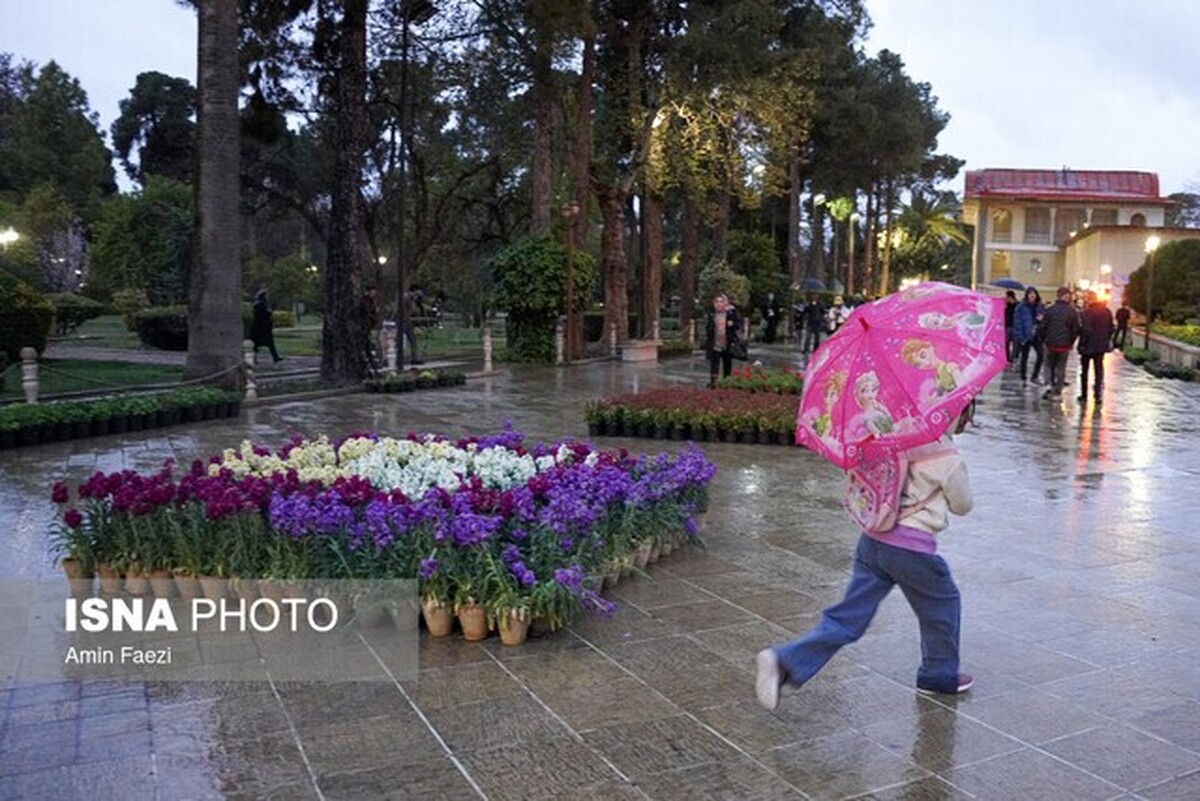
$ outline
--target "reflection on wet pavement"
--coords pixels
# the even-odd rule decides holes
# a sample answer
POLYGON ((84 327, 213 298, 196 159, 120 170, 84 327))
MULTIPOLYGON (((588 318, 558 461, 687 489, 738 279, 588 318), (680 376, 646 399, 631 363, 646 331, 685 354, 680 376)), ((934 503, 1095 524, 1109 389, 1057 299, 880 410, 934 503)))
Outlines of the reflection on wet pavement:
MULTIPOLYGON (((15 655, 0 656, 0 798, 522 798, 1071 798, 1200 798, 1200 546, 1194 490, 1200 471, 1200 386, 1157 380, 1111 356, 1105 404, 1048 401, 1009 371, 997 378, 982 400, 978 427, 960 439, 976 491, 976 510, 952 523, 941 544, 964 596, 964 665, 978 680, 966 697, 929 699, 913 692, 919 647, 914 619, 898 592, 885 602, 870 632, 802 690, 786 693, 776 714, 765 713, 753 703, 753 653, 803 628, 841 592, 855 536, 842 511, 839 473, 810 453, 790 448, 712 444, 705 449, 720 467, 705 525, 706 550, 677 553, 615 590, 621 611, 520 648, 423 639, 419 681, 395 683, 14 683, 15 655)), ((184 464, 247 438, 276 444, 290 433, 439 431, 452 435, 497 430, 506 419, 537 440, 584 435, 582 403, 606 393, 707 380, 699 357, 652 366, 603 362, 562 369, 516 367, 458 388, 401 395, 353 395, 256 407, 239 419, 171 429, 147 440, 131 434, 0 453, 0 576, 54 576, 47 546, 51 483, 101 470, 155 468, 168 456, 184 464)), ((676 449, 679 443, 606 439, 603 444, 643 450, 676 449)), ((789 353, 780 346, 762 357, 783 364, 789 353)))

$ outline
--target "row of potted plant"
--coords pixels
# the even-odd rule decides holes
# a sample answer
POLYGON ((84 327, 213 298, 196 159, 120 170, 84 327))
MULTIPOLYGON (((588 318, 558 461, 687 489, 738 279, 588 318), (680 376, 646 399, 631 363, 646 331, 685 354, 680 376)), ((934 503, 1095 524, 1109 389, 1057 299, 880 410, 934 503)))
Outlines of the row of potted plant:
POLYGON ((716 386, 721 389, 732 389, 753 392, 770 392, 778 394, 799 395, 803 388, 803 372, 781 367, 769 368, 758 366, 745 366, 733 370, 730 375, 718 379, 716 386))
POLYGON ((663 389, 613 396, 585 405, 585 416, 590 436, 649 437, 663 439, 790 445, 794 440, 796 401, 795 396, 772 393, 751 393, 740 390, 722 389, 711 390, 688 387, 663 389))
POLYGON ((241 395, 211 387, 189 387, 158 394, 118 396, 87 400, 54 402, 41 404, 18 403, 0 407, 0 449, 127 432, 238 415, 240 411, 241 395))
POLYGON ((68 568, 89 582, 91 573, 124 577, 126 591, 144 590, 143 579, 173 577, 178 584, 204 578, 286 581, 302 579, 417 579, 426 623, 432 634, 448 634, 456 614, 468 639, 481 638, 497 628, 506 641, 520 642, 535 620, 553 631, 586 611, 607 612, 613 606, 598 594, 603 582, 693 539, 714 467, 696 447, 651 457, 596 449, 583 442, 526 445, 520 432, 507 428, 498 435, 452 441, 430 434, 396 439, 360 433, 335 443, 326 438, 295 440, 276 450, 244 443, 178 474, 169 460, 157 473, 97 473, 74 489, 58 483, 52 499, 62 507, 52 543, 68 568))
POLYGON ((385 393, 404 392, 437 387, 458 386, 466 383, 466 373, 430 370, 413 371, 392 372, 381 378, 370 378, 364 381, 364 389, 368 392, 381 392, 385 393))

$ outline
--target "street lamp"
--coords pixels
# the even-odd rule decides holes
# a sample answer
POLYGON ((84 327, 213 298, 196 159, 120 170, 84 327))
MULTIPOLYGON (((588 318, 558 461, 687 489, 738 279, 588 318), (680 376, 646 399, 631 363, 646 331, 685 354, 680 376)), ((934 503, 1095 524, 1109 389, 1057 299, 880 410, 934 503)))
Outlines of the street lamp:
POLYGON ((1146 319, 1144 329, 1144 336, 1143 349, 1149 349, 1152 314, 1152 300, 1155 253, 1161 241, 1159 236, 1151 235, 1146 240, 1144 248, 1148 256, 1147 265, 1148 269, 1146 285, 1146 319))
POLYGON ((9 245, 20 239, 20 235, 11 227, 9 227, 0 232, 0 245, 2 245, 4 250, 7 251, 9 245))

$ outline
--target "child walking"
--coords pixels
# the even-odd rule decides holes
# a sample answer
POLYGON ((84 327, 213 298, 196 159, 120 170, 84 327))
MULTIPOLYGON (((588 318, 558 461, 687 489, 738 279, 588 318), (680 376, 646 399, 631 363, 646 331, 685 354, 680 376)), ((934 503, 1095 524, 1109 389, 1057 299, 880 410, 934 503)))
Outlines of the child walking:
MULTIPOLYGON (((914 459, 908 465, 896 526, 880 535, 864 531, 858 542, 851 575, 843 600, 824 611, 817 625, 799 639, 762 650, 757 657, 757 698, 763 707, 775 710, 784 683, 799 687, 815 675, 840 648, 859 639, 864 634, 882 600, 898 584, 919 620, 922 658, 916 681, 919 692, 960 694, 971 687, 974 678, 959 671, 960 595, 945 560, 937 554, 936 535, 948 526, 948 514, 965 515, 972 508, 973 500, 965 463, 950 443, 949 433, 933 446, 937 451, 928 458, 914 459)), ((954 423, 954 434, 960 434, 973 419, 975 404, 973 400, 954 423)))

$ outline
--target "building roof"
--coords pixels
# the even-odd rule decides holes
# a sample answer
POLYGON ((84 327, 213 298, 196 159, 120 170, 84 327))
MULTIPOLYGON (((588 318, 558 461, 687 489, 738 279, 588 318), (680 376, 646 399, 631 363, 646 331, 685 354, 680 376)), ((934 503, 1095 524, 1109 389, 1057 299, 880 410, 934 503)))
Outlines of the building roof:
POLYGON ((1170 201, 1159 196, 1158 174, 1148 172, 1073 170, 1065 168, 1061 170, 1022 169, 987 169, 968 171, 966 175, 965 199, 1011 199, 1057 201, 1079 201, 1168 205, 1170 201))

